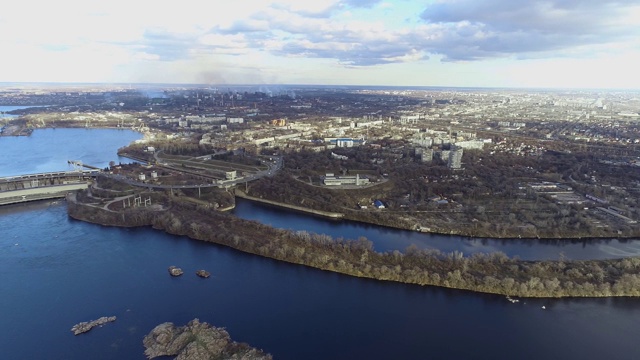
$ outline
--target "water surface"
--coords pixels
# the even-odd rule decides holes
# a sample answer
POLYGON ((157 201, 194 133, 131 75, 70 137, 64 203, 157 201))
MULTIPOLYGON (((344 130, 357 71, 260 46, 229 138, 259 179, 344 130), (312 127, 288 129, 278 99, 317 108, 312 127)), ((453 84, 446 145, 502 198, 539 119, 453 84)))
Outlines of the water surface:
POLYGON ((73 169, 67 162, 71 160, 79 160, 86 164, 102 168, 107 167, 110 161, 127 163, 132 161, 117 155, 117 149, 143 137, 141 134, 130 130, 118 129, 90 129, 78 128, 70 129, 63 128, 59 129, 37 129, 29 136, 10 136, 0 137, 0 148, 2 152, 0 159, 0 177, 37 173, 69 170, 73 169))
POLYGON ((501 296, 366 280, 279 262, 241 253, 219 246, 170 235, 148 228, 128 229, 98 226, 68 219, 64 204, 38 203, 1 208, 0 271, 4 276, 0 286, 0 315, 3 335, 0 339, 3 359, 144 359, 142 339, 155 325, 167 321, 183 324, 194 318, 225 327, 235 339, 268 350, 277 359, 413 359, 437 358, 458 359, 557 359, 631 359, 640 356, 635 335, 640 328, 640 299, 600 299, 526 300, 514 305, 501 296), (72 324, 109 315, 118 316, 117 321, 75 337, 70 331, 72 324), (186 272, 181 278, 171 278, 166 270, 169 265, 178 265, 186 272), (201 268, 211 271, 212 278, 202 280, 193 273, 201 268))
MULTIPOLYGON (((144 359, 142 339, 155 325, 167 321, 182 325, 194 318, 227 328, 233 338, 271 352, 275 359, 307 360, 346 359, 632 359, 640 357, 635 335, 640 328, 640 298, 602 299, 525 300, 514 305, 501 296, 359 279, 263 258, 147 228, 126 229, 89 224, 68 218, 64 201, 21 204, 0 207, 0 328, 0 355, 7 359, 144 359), (78 322, 114 315, 118 320, 76 337, 69 329, 78 322), (171 264, 182 267, 186 274, 178 278, 169 277, 167 269, 171 264), (195 271, 203 268, 213 273, 210 279, 197 278, 195 271)), ((141 136, 128 130, 58 129, 34 131, 33 137, 1 138, 0 176, 65 169, 67 159, 79 159, 96 166, 118 159, 114 150, 141 136)), ((409 243, 430 246, 491 250, 502 242, 427 235, 346 222, 334 222, 240 201, 236 212, 245 218, 255 217, 275 226, 327 233, 334 231, 352 239, 364 235, 375 241, 378 249, 404 248, 409 243)), ((567 250, 567 244, 505 241, 505 247, 536 256, 567 250)), ((588 255, 616 241, 576 243, 588 255)), ((615 247, 615 251, 634 251, 615 247)))
POLYGON ((640 240, 634 239, 551 239, 547 240, 527 239, 505 239, 475 238, 424 233, 396 229, 344 220, 334 220, 315 216, 237 198, 237 205, 233 212, 236 216, 284 229, 301 230, 348 239, 356 239, 363 236, 372 241, 376 250, 381 252, 397 250, 403 251, 412 244, 423 249, 436 249, 446 252, 460 251, 466 255, 482 252, 484 253, 500 251, 512 257, 516 256, 526 260, 542 260, 563 258, 572 259, 608 259, 635 256, 640 256, 640 240))

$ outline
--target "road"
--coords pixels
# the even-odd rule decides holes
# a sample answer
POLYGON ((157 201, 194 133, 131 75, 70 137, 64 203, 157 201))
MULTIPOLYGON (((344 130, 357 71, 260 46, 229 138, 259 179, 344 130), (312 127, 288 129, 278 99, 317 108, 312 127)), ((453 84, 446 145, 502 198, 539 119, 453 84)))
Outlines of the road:
MULTIPOLYGON (((178 185, 166 185, 141 182, 121 175, 102 173, 98 176, 105 176, 116 180, 121 181, 133 186, 144 187, 151 189, 192 189, 214 187, 225 188, 235 186, 239 184, 257 180, 263 177, 270 177, 275 175, 278 171, 282 169, 283 164, 283 160, 281 156, 273 156, 268 160, 264 159, 260 161, 268 168, 265 170, 260 170, 251 175, 229 180, 218 180, 210 184, 204 183, 200 184, 178 185)), ((180 169, 171 167, 171 169, 175 171, 180 171, 180 169)))

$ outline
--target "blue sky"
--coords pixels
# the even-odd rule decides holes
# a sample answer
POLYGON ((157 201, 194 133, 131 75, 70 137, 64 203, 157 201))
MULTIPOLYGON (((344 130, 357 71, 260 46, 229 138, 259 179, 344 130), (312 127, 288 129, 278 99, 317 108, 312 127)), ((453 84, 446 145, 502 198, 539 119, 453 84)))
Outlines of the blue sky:
POLYGON ((636 0, 439 0, 433 1, 379 0, 238 0, 228 1, 184 0, 171 2, 139 0, 60 0, 56 1, 22 0, 4 6, 0 15, 0 38, 3 50, 0 82, 89 82, 243 84, 252 83, 449 86, 598 88, 640 88, 640 3, 636 0))

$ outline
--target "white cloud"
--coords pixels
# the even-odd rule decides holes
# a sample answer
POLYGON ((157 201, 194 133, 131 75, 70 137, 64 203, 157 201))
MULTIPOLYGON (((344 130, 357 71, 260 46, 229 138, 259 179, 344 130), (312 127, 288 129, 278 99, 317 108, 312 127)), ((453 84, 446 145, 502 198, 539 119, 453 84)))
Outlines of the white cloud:
POLYGON ((552 0, 523 2, 508 0, 464 0, 431 2, 426 5, 406 0, 332 0, 310 1, 288 0, 238 0, 218 4, 207 0, 186 0, 178 2, 136 1, 61 0, 54 2, 24 0, 3 6, 0 20, 4 57, 0 77, 6 81, 127 81, 188 82, 218 79, 223 82, 336 82, 441 85, 447 81, 461 86, 510 85, 550 86, 563 83, 573 86, 626 85, 638 84, 634 61, 639 62, 640 4, 631 0, 552 0), (605 71, 607 62, 616 65, 615 71, 605 71))

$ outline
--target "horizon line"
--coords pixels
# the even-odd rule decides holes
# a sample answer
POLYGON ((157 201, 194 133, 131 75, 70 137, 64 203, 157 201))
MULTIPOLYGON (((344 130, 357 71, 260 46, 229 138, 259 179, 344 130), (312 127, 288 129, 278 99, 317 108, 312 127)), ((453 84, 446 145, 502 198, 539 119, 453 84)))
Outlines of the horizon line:
POLYGON ((636 92, 640 91, 640 87, 636 88, 609 88, 587 87, 539 87, 525 86, 521 87, 509 86, 470 86, 448 85, 408 85, 342 84, 315 84, 307 83, 303 84, 289 83, 222 83, 218 84, 214 83, 177 83, 143 82, 77 82, 73 81, 69 82, 53 81, 0 81, 0 87, 12 86, 38 85, 53 86, 57 85, 76 86, 113 86, 138 87, 142 86, 153 87, 226 87, 250 87, 273 86, 304 87, 343 88, 380 88, 416 90, 423 89, 463 89, 468 90, 472 89, 477 90, 523 90, 546 91, 619 91, 636 92))

